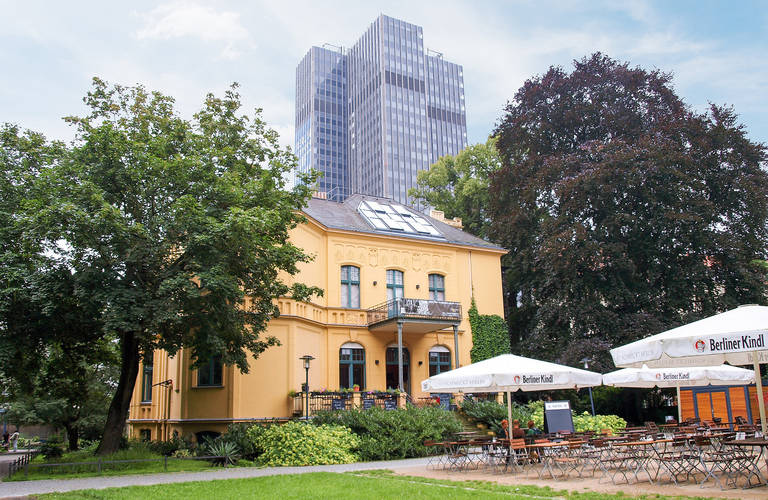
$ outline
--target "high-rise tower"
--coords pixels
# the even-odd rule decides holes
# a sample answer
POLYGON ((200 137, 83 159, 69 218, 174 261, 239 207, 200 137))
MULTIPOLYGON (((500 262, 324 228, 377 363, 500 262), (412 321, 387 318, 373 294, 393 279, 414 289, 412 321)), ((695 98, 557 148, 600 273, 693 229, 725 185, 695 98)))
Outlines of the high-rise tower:
POLYGON ((306 171, 313 168, 326 174, 317 187, 333 199, 342 199, 351 194, 358 193, 393 199, 401 203, 408 203, 407 190, 415 185, 417 172, 426 169, 442 155, 457 153, 467 145, 462 66, 444 60, 441 54, 425 50, 421 27, 381 14, 347 52, 312 47, 297 68, 296 133, 296 151, 299 157, 299 170, 306 171))

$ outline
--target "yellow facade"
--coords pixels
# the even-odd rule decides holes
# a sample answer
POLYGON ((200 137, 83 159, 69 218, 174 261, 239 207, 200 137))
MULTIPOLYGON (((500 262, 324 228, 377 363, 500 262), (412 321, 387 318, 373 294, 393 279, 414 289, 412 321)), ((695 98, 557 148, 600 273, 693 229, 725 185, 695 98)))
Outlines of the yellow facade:
MULTIPOLYGON (((197 371, 189 370, 189 355, 183 351, 171 358, 164 352, 155 352, 151 376, 151 401, 142 402, 142 391, 148 391, 143 385, 143 366, 140 370, 129 414, 129 435, 168 440, 176 432, 184 436, 204 431, 223 432, 229 423, 254 419, 291 417, 294 412, 294 403, 289 391, 299 392, 306 376, 300 356, 314 356, 309 369, 309 386, 311 391, 340 389, 340 348, 351 341, 364 349, 364 390, 385 390, 387 386, 387 348, 397 344, 396 327, 369 330, 367 309, 387 301, 387 269, 403 272, 403 297, 426 300, 430 298, 429 274, 444 276, 444 300, 461 303, 461 316, 457 330, 459 365, 469 364, 472 339, 467 315, 473 293, 480 314, 503 314, 500 258, 506 251, 496 247, 410 237, 406 235, 386 234, 330 227, 309 216, 308 222, 291 231, 291 241, 315 258, 312 262, 301 265, 297 280, 323 289, 326 294, 310 303, 301 303, 285 298, 278 300, 280 317, 270 321, 266 334, 278 337, 281 346, 272 347, 250 362, 250 371, 245 375, 235 368, 224 365, 219 386, 199 387, 197 371), (353 266, 359 269, 359 309, 342 307, 341 266, 353 266)), ((451 368, 455 368, 454 330, 440 325, 404 322, 401 343, 410 355, 410 364, 403 369, 411 384, 405 390, 414 398, 422 397, 420 382, 429 376, 429 351, 437 346, 450 351, 451 368)))

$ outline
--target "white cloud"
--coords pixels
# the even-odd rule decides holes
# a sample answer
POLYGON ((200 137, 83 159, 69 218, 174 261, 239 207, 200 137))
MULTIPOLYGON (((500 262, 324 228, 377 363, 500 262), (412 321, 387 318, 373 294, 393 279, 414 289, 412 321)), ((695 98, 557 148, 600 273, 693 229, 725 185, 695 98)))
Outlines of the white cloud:
POLYGON ((240 47, 244 45, 252 48, 251 37, 248 31, 241 23, 239 13, 228 11, 218 12, 211 7, 183 1, 177 1, 159 6, 143 16, 145 23, 143 27, 136 32, 135 36, 140 40, 145 39, 151 40, 155 39, 166 40, 185 37, 198 38, 206 42, 223 42, 224 46, 221 52, 221 57, 225 59, 236 59, 241 53, 240 47))

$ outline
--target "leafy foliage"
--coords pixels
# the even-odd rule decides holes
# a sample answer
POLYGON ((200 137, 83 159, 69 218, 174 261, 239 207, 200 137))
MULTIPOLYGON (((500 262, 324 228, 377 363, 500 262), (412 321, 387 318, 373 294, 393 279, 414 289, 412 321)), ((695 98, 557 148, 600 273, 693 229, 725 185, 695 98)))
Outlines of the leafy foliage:
POLYGON ((205 453, 211 456, 221 457, 219 458, 212 459, 213 463, 219 465, 233 465, 240 459, 240 450, 234 442, 218 441, 215 440, 205 444, 205 453))
MULTIPOLYGON (((477 400, 470 398, 465 398, 461 406, 461 411, 467 416, 476 422, 485 424, 499 435, 503 435, 501 421, 508 418, 508 409, 506 405, 500 404, 495 401, 489 401, 477 400)), ((523 427, 531 417, 532 411, 528 406, 512 401, 512 420, 518 420, 523 427)))
MULTIPOLYGON (((288 241, 288 232, 303 220, 299 210, 310 196, 311 176, 303 176, 292 190, 286 189, 284 177, 295 165, 295 155, 279 146, 277 135, 260 118, 258 109, 253 117, 240 114, 240 98, 235 84, 222 98, 209 95, 192 122, 177 116, 172 98, 140 87, 111 86, 96 78, 85 99, 88 115, 66 119, 77 129, 77 140, 70 146, 47 144, 41 136, 11 128, 4 131, 2 159, 13 182, 3 188, 14 202, 0 205, 0 218, 10 226, 0 234, 10 257, 0 260, 0 275, 15 279, 11 284, 21 287, 33 271, 63 269, 72 281, 73 296, 86 298, 76 316, 81 338, 119 340, 121 370, 107 418, 100 453, 117 450, 141 357, 159 348, 175 355, 181 348, 189 348, 195 366, 214 355, 221 355, 224 362, 247 372, 249 352, 255 357, 278 342, 276 338, 261 336, 269 320, 279 314, 273 299, 282 295, 305 301, 322 290, 288 281, 310 257, 288 241), (89 321, 94 328, 81 328, 89 321)), ((0 303, 6 305, 3 326, 13 317, 13 325, 23 325, 31 309, 27 299, 13 303, 14 289, 7 293, 0 303)), ((0 328, 0 356, 13 359, 14 329, 0 328)), ((64 334, 55 327, 50 335, 57 340, 64 334)))
POLYGON ((486 143, 469 146, 454 156, 447 155, 442 157, 426 171, 419 171, 417 179, 417 187, 409 189, 409 196, 417 200, 421 200, 445 213, 448 218, 461 217, 464 230, 483 238, 487 237, 490 220, 487 210, 489 205, 489 175, 501 167, 501 161, 497 152, 494 139, 490 138, 486 143))
POLYGON ((473 345, 470 352, 471 359, 473 363, 511 352, 510 347, 510 340, 508 326, 504 319, 497 315, 479 315, 476 304, 473 297, 468 313, 472 334, 472 339, 473 345))
POLYGON ((234 423, 229 425, 226 432, 215 439, 215 440, 234 444, 240 451, 241 456, 245 459, 253 460, 262 452, 256 445, 259 433, 266 428, 259 424, 241 423, 234 423))
POLYGON ((388 411, 377 407, 366 410, 359 409, 331 412, 322 412, 315 417, 313 422, 320 425, 334 424, 346 426, 360 438, 355 450, 364 461, 418 457, 425 456, 433 451, 423 445, 425 440, 441 440, 462 429, 461 423, 454 414, 437 407, 418 408, 413 405, 407 408, 388 411))
MULTIPOLYGON (((615 433, 626 428, 627 422, 621 417, 614 415, 597 415, 593 416, 586 411, 582 413, 573 415, 574 430, 578 432, 593 431, 598 433, 605 429, 610 429, 615 433)), ((544 403, 541 401, 529 403, 530 410, 533 410, 532 419, 539 430, 544 428, 544 403)))
POLYGON ((273 425, 261 430, 258 426, 251 427, 247 432, 264 452, 259 458, 259 464, 266 466, 295 466, 349 463, 357 461, 358 457, 353 450, 359 446, 360 439, 347 428, 339 425, 324 424, 320 425, 312 425, 295 421, 291 421, 282 425, 273 425))
POLYGON ((670 75, 621 64, 599 53, 575 62, 572 74, 554 66, 543 75, 529 79, 508 104, 496 132, 503 167, 491 175, 489 214, 493 220, 491 237, 511 252, 504 258, 508 318, 515 351, 576 366, 582 357, 593 357, 593 368, 609 370, 608 348, 746 303, 765 303, 766 269, 752 262, 765 259, 768 211, 768 175, 761 166, 766 160, 765 146, 750 141, 732 109, 714 106, 705 115, 691 111, 674 92, 670 75))

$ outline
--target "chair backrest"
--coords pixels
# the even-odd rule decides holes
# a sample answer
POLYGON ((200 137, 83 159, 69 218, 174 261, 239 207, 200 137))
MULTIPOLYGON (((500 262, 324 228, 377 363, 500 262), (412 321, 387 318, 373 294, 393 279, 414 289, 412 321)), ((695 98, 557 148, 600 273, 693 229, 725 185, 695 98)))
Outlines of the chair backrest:
POLYGON ((524 439, 512 439, 509 444, 510 449, 517 450, 525 449, 526 448, 526 444, 524 439))
POLYGON ((645 424, 646 429, 651 432, 658 433, 659 429, 656 423, 651 421, 646 421, 645 424))
POLYGON ((606 429, 601 429, 601 434, 605 436, 609 436, 613 435, 613 430, 610 428, 604 428, 606 429))

